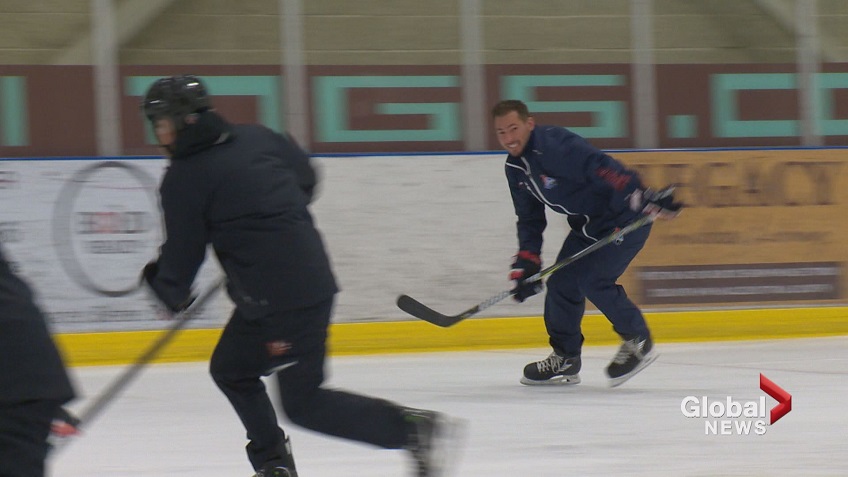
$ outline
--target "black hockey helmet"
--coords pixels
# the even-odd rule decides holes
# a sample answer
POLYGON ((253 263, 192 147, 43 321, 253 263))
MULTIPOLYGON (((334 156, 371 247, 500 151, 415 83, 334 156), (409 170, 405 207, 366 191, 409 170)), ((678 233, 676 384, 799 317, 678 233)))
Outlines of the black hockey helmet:
POLYGON ((188 115, 205 111, 211 109, 211 102, 205 86, 195 75, 181 75, 162 78, 153 83, 147 92, 142 103, 142 109, 146 117, 152 122, 159 118, 167 117, 173 119, 177 130, 183 129, 186 123, 185 119, 188 115))

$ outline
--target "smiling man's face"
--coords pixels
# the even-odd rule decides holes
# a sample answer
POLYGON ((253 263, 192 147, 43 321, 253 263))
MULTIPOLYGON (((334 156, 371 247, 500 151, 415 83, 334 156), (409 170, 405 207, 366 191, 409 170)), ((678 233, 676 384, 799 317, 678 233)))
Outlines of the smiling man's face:
POLYGON ((494 124, 496 135, 501 146, 511 155, 516 156, 520 156, 527 144, 531 133, 535 125, 534 120, 531 116, 523 120, 517 111, 511 111, 506 114, 494 118, 494 124))

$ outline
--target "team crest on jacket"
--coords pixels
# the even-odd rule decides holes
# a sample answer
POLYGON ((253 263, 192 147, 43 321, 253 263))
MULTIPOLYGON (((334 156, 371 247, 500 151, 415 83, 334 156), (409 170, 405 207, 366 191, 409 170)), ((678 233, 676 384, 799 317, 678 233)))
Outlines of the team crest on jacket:
POLYGON ((545 175, 541 175, 540 177, 543 183, 543 187, 546 189, 551 189, 557 186, 557 182, 556 179, 549 177, 545 175))

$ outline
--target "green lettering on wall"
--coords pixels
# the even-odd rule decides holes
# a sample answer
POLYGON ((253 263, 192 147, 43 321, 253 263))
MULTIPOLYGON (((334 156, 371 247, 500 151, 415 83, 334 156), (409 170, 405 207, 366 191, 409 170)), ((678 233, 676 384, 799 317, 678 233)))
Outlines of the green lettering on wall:
MULTIPOLYGON (((280 114, 280 96, 281 80, 279 76, 202 76, 201 79, 208 89, 210 96, 257 96, 257 106, 259 117, 259 122, 269 128, 278 132, 282 132, 284 127, 280 114)), ((128 76, 125 80, 125 88, 129 96, 143 96, 149 88, 160 76, 128 76)), ((147 128, 147 140, 151 145, 156 143, 151 130, 145 121, 147 128)))
POLYGON ((526 103, 532 113, 551 112, 588 112, 592 114, 594 126, 582 127, 573 127, 562 125, 587 138, 621 138, 627 136, 628 124, 625 104, 621 101, 537 101, 535 91, 539 87, 580 87, 603 86, 623 86, 625 82, 623 75, 510 75, 501 78, 502 98, 520 100, 526 103))
POLYGON ((791 90, 797 88, 796 74, 787 73, 753 73, 751 74, 716 74, 711 76, 712 102, 712 123, 714 137, 793 137, 799 135, 799 120, 738 120, 738 107, 737 98, 740 91, 751 90, 791 90))
POLYGON ((697 137, 697 117, 693 115, 670 115, 667 119, 667 124, 668 136, 675 139, 692 138, 697 137))
POLYGON ((455 88, 460 85, 457 76, 319 76, 314 79, 315 128, 317 141, 322 142, 381 142, 404 141, 459 141, 461 136, 459 103, 414 102, 404 103, 378 103, 375 107, 375 114, 394 115, 428 115, 428 129, 353 130, 349 128, 350 113, 348 107, 348 91, 357 88, 410 88, 410 97, 414 98, 414 88, 455 88))
POLYGON ((835 102, 833 94, 833 90, 838 89, 848 89, 848 73, 820 73, 816 75, 816 89, 815 102, 816 111, 820 114, 817 118, 819 134, 826 136, 841 136, 848 135, 848 120, 842 119, 833 119, 834 114, 833 105, 835 102))
POLYGON ((28 116, 26 82, 26 78, 22 76, 0 76, 0 143, 4 146, 29 146, 28 127, 28 116))

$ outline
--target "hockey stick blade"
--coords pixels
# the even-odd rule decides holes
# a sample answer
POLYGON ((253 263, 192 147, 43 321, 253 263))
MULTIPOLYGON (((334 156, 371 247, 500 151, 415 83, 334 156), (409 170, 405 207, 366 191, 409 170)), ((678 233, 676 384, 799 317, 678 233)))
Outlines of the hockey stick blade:
POLYGON ((397 306, 403 311, 415 317, 441 327, 449 327, 472 316, 512 295, 513 290, 502 292, 492 297, 457 315, 445 315, 436 311, 407 295, 400 295, 397 300, 397 306))
MULTIPOLYGON (((407 295, 400 295, 397 300, 397 306, 403 311, 419 319, 441 327, 450 327, 488 308, 514 294, 516 289, 501 292, 457 315, 445 315, 427 306, 407 295)), ((620 239, 625 235, 654 221, 654 217, 645 215, 625 227, 614 232, 573 255, 562 260, 541 271, 535 275, 528 278, 527 281, 535 281, 542 280, 558 270, 594 251, 620 239)))
POLYGON ((441 327, 448 327, 462 319, 455 316, 450 316, 442 314, 428 307, 420 302, 409 296, 404 294, 399 296, 396 303, 401 310, 415 317, 441 327))

